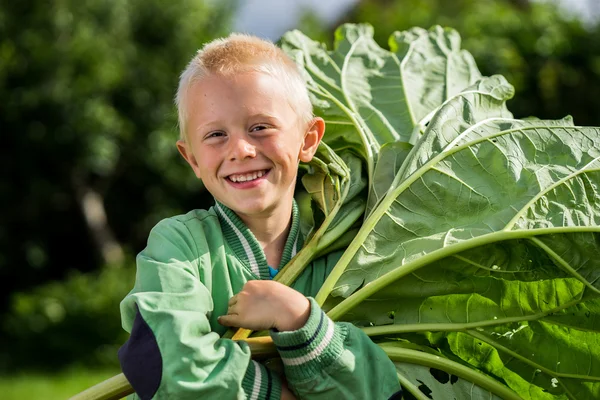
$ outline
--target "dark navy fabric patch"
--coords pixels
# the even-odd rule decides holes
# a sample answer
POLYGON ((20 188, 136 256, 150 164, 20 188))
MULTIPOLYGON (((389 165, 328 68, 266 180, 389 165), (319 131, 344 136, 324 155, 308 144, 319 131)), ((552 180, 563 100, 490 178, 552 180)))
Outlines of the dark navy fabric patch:
POLYGON ((402 389, 392 395, 388 400, 401 400, 403 397, 403 393, 402 389))
POLYGON ((121 366, 122 371, 139 397, 143 400, 152 398, 157 391, 160 385, 162 374, 162 359, 156 339, 148 324, 144 321, 138 309, 133 325, 130 337, 126 343, 119 349, 118 356, 121 366))

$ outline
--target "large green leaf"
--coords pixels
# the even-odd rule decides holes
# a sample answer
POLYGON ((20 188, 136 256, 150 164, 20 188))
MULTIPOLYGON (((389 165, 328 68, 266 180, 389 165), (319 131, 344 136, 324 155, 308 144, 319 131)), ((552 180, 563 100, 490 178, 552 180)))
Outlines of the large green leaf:
MULTIPOLYGON (((460 39, 454 31, 435 28, 429 31, 418 29, 391 35, 389 52, 374 43, 369 25, 345 25, 338 30, 332 52, 295 31, 285 36, 283 46, 304 71, 315 110, 329 124, 325 141, 338 154, 348 151, 361 157, 368 175, 368 198, 362 191, 338 209, 334 230, 336 237, 354 237, 316 297, 334 320, 344 319, 361 326, 376 342, 383 338, 404 339, 438 354, 425 356, 433 366, 446 372, 455 370, 473 378, 476 385, 497 395, 508 386, 523 398, 538 399, 594 398, 600 389, 600 355, 598 351, 600 311, 600 190, 600 129, 575 126, 570 118, 555 121, 514 119, 505 103, 514 95, 514 89, 501 75, 482 79, 469 54, 460 50, 460 39), (366 214, 358 233, 354 232, 353 202, 366 199, 366 214)), ((388 355, 400 366, 399 378, 418 393, 416 376, 436 387, 438 397, 457 393, 453 387, 437 386, 419 365, 420 351, 394 348, 388 355)))
MULTIPOLYGON (((442 360, 447 359, 451 361, 440 363, 438 367, 448 372, 459 371, 461 366, 475 368, 488 376, 495 377, 499 382, 503 382, 515 391, 521 398, 534 400, 541 399, 553 400, 580 398, 571 396, 562 384, 564 380, 578 381, 582 384, 589 382, 574 378, 556 377, 556 373, 534 362, 530 362, 526 357, 518 357, 501 347, 496 347, 482 339, 480 330, 476 330, 474 336, 471 332, 427 333, 410 337, 414 341, 427 343, 434 348, 442 360)), ((513 339, 518 340, 519 333, 528 327, 518 324, 497 326, 494 337, 502 337, 509 341, 513 339)), ((485 385, 486 379, 480 379, 475 375, 473 381, 480 381, 485 385)), ((529 355, 534 354, 536 350, 526 349, 529 355)), ((385 342, 382 347, 386 348, 385 342)), ((422 343, 419 347, 423 347, 422 343)))
POLYGON ((487 133, 484 127, 479 126, 486 121, 500 121, 512 118, 511 114, 506 107, 505 102, 514 96, 514 88, 501 76, 495 76, 490 78, 484 78, 448 100, 435 114, 426 131, 417 144, 410 157, 402 166, 398 181, 402 181, 432 159, 454 146, 458 145, 471 137, 477 137, 487 133))
MULTIPOLYGON (((479 247, 434 262, 388 285, 346 313, 342 318, 365 325, 387 326, 367 329, 381 333, 427 331, 453 331, 518 321, 531 320, 562 315, 563 310, 577 305, 588 300, 585 284, 556 265, 548 255, 528 240, 510 240, 479 247)), ((334 298, 326 306, 330 308, 340 301, 334 298)))
POLYGON ((461 40, 460 35, 452 29, 435 26, 428 31, 421 28, 413 28, 409 30, 400 32, 394 32, 389 39, 390 48, 402 62, 402 75, 404 84, 403 88, 409 104, 411 113, 414 121, 424 125, 428 122, 435 109, 445 101, 461 92, 481 77, 479 70, 471 54, 465 50, 460 50, 461 40))
POLYGON ((503 280, 492 277, 469 278, 452 274, 429 274, 425 272, 404 280, 402 287, 407 287, 413 284, 412 293, 424 286, 428 289, 419 297, 404 297, 400 295, 391 297, 374 296, 347 313, 343 318, 355 321, 364 321, 382 327, 374 328, 378 332, 388 332, 392 333, 436 330, 453 331, 515 321, 536 320, 580 303, 584 285, 574 278, 547 280, 528 282, 503 280), (428 296, 434 283, 445 292, 453 291, 449 294, 441 294, 428 296), (432 279, 431 284, 422 285, 421 279, 432 279))
POLYGON ((580 381, 582 380, 564 378, 560 382, 562 386, 572 399, 596 399, 600 398, 600 382, 580 381))
MULTIPOLYGON (((582 232, 569 234, 544 235, 529 239, 547 253, 554 262, 567 273, 576 277, 587 285, 589 289, 597 295, 600 294, 600 261, 597 256, 600 249, 600 234, 582 232)), ((563 211, 559 216, 549 211, 547 219, 565 218, 571 225, 579 227, 586 226, 597 227, 598 223, 594 219, 594 214, 599 214, 587 200, 587 195, 582 199, 578 199, 574 196, 570 199, 573 212, 563 211)), ((579 190, 589 191, 590 188, 574 187, 569 188, 574 191, 579 190)), ((587 182, 595 186, 600 182, 595 174, 596 182, 587 182)), ((542 207, 556 208, 556 204, 542 205, 542 207)), ((570 192, 565 198, 571 197, 570 192)), ((583 180, 576 183, 586 182, 583 180)), ((550 202, 554 203, 551 197, 550 202)), ((538 216, 539 220, 543 219, 538 216)))
MULTIPOLYGON (((552 257, 528 239, 500 242, 480 247, 438 261, 416 271, 389 285, 345 314, 344 318, 366 326, 379 325, 363 328, 366 333, 375 337, 433 331, 440 332, 431 343, 437 347, 444 347, 439 338, 447 340, 447 352, 477 368, 501 378, 525 398, 595 398, 600 380, 598 343, 598 322, 600 318, 600 298, 598 293, 558 264, 553 263, 552 257)), ((594 245, 599 235, 587 233, 572 233, 568 234, 538 236, 545 242, 563 240, 567 245, 560 253, 574 271, 599 269, 598 249, 594 245)))
MULTIPOLYGON (((511 370, 519 372, 524 379, 528 379, 535 382, 536 386, 543 388, 546 392, 563 393, 570 399, 588 399, 596 398, 600 381, 600 354, 599 337, 597 333, 586 332, 552 324, 535 321, 523 324, 516 324, 511 327, 499 326, 492 329, 481 329, 477 331, 468 331, 468 336, 471 336, 478 346, 492 346, 505 360, 516 361, 521 368, 510 367, 511 370)), ((455 344, 457 352, 472 358, 474 353, 460 348, 467 342, 472 342, 463 334, 460 338, 456 337, 455 344)), ((476 356, 469 361, 477 360, 476 356)))
MULTIPOLYGON (((368 25, 353 25, 347 24, 337 29, 334 50, 330 52, 298 31, 289 32, 282 38, 281 46, 302 67, 316 112, 326 120, 327 134, 315 158, 308 167, 302 181, 314 204, 311 230, 305 248, 278 279, 288 283, 315 254, 324 254, 328 248, 339 248, 338 238, 350 239, 349 229, 362 215, 368 200, 371 209, 385 192, 385 186, 395 179, 378 179, 376 190, 368 190, 369 196, 357 196, 367 183, 372 184, 379 150, 386 142, 393 142, 389 145, 397 148, 396 141, 416 141, 425 119, 430 118, 439 106, 478 79, 480 75, 470 54, 460 50, 460 38, 455 31, 435 28, 430 31, 419 29, 394 34, 390 39, 391 52, 380 48, 373 39, 373 29, 368 25), (363 178, 363 161, 366 166, 367 182, 363 178), (341 161, 335 153, 341 156, 348 165, 341 161)), ((391 154, 397 162, 401 162, 397 155, 387 152, 382 165, 377 171, 378 177, 387 176, 387 155, 391 154)), ((402 154, 405 158, 411 146, 407 144, 402 154)), ((302 219, 305 231, 308 220, 302 219)))
MULTIPOLYGON (((457 98, 455 102, 463 104, 459 110, 454 107, 454 100, 442 108, 438 114, 445 114, 449 121, 462 120, 465 115, 487 115, 473 109, 485 105, 491 108, 486 119, 463 124, 460 130, 454 132, 454 139, 446 137, 438 141, 448 143, 434 156, 418 152, 406 162, 412 164, 404 170, 405 179, 397 182, 364 223, 359 233, 330 277, 330 281, 337 278, 336 273, 344 271, 336 286, 335 295, 347 296, 359 287, 393 271, 399 276, 439 259, 475 247, 499 241, 552 233, 600 231, 596 220, 600 221, 600 198, 596 186, 600 179, 600 129, 575 127, 566 122, 522 121, 495 117, 503 111, 500 104, 482 102, 464 102, 457 98)), ((440 123, 427 130, 422 142, 413 148, 429 152, 432 146, 425 146, 435 127, 444 125, 440 123)), ((470 94, 466 97, 490 97, 482 93, 470 94)), ((598 281, 586 281, 589 286, 598 281)))
MULTIPOLYGON (((512 88, 499 76, 481 81, 441 107, 398 171, 390 188, 373 209, 317 297, 320 302, 327 293, 347 298, 340 302, 334 298, 326 304, 333 319, 345 318, 358 323, 385 326, 365 327, 370 335, 396 335, 410 332, 441 331, 450 339, 460 337, 465 345, 450 347, 448 351, 477 368, 499 376, 513 389, 526 398, 573 398, 564 379, 592 382, 600 375, 594 363, 588 373, 575 372, 587 367, 597 354, 581 352, 567 337, 579 337, 578 342, 597 342, 597 333, 548 323, 566 309, 581 306, 600 294, 599 236, 600 206, 600 129, 573 126, 571 119, 552 121, 512 119, 503 102, 512 95, 512 88), (533 362, 524 352, 543 352, 549 345, 564 356, 570 372, 563 374, 549 367, 546 359, 533 362), (474 351, 485 338, 500 360, 492 368, 474 351), (536 327, 527 342, 510 341, 514 348, 502 347, 501 341, 525 330, 536 327), (504 339, 493 338, 484 336, 491 330, 504 339)), ((569 324, 582 322, 570 317, 569 324)), ((596 390, 593 383, 585 388, 596 390)))
POLYGON ((539 321, 518 322, 511 325, 490 327, 466 332, 471 336, 484 341, 498 349, 526 363, 558 378, 577 378, 583 380, 589 380, 600 381, 600 336, 593 332, 588 332, 539 321))
MULTIPOLYGON (((524 399, 529 400, 548 399, 566 399, 564 390, 557 385, 554 376, 539 368, 509 354, 480 339, 463 332, 454 332, 447 335, 444 339, 448 344, 442 345, 446 350, 478 369, 496 377, 506 383, 524 399)), ((512 338, 519 333, 518 328, 506 328, 501 334, 512 338)))
POLYGON ((390 40, 391 51, 381 49, 373 39, 373 28, 367 24, 356 25, 346 24, 336 30, 334 47, 331 51, 298 31, 289 32, 282 37, 281 46, 298 63, 305 75, 316 114, 326 119, 327 131, 324 140, 336 151, 350 147, 363 156, 368 166, 369 177, 372 177, 377 155, 381 146, 386 143, 398 141, 409 142, 424 121, 445 101, 476 81, 480 74, 470 54, 460 48, 460 36, 453 30, 436 27, 428 31, 417 29, 393 34, 390 40))

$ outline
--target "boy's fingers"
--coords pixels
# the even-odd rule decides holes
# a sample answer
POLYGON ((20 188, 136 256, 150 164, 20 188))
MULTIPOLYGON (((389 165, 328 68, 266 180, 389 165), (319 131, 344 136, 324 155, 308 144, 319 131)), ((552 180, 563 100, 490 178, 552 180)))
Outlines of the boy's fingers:
POLYGON ((224 326, 238 326, 235 321, 237 316, 237 314, 229 314, 219 317, 218 320, 219 324, 223 325, 224 326))
POLYGON ((228 306, 230 306, 230 307, 235 304, 237 303, 237 295, 234 295, 234 296, 230 298, 228 302, 228 306))
POLYGON ((227 315, 238 315, 239 313, 237 309, 238 309, 238 307, 237 303, 233 303, 235 304, 229 306, 227 311, 227 315))

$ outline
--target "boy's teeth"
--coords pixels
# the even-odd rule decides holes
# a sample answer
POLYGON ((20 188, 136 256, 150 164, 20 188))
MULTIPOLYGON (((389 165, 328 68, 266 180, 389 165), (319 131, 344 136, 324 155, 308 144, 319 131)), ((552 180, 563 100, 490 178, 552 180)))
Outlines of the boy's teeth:
POLYGON ((263 170, 247 174, 239 175, 232 175, 228 178, 234 182, 244 182, 256 179, 261 177, 267 172, 263 170))

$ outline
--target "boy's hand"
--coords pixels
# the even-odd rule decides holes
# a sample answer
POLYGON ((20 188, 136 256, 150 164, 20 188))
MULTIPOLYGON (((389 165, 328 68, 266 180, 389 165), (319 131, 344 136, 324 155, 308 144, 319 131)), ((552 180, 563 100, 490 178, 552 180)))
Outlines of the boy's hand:
POLYGON ((254 330, 276 329, 280 331, 291 331, 296 330, 304 326, 310 314, 310 303, 304 295, 284 285, 274 281, 254 280, 246 283, 240 292, 230 299, 227 315, 218 318, 220 325, 244 328, 254 330))

